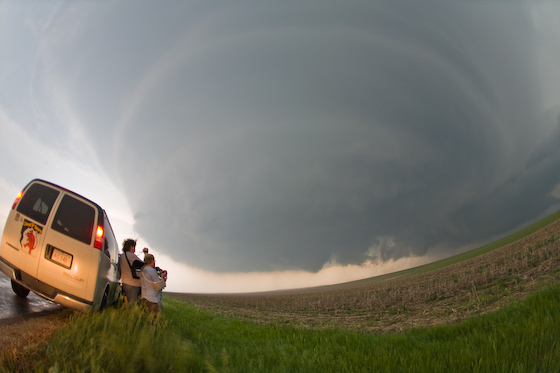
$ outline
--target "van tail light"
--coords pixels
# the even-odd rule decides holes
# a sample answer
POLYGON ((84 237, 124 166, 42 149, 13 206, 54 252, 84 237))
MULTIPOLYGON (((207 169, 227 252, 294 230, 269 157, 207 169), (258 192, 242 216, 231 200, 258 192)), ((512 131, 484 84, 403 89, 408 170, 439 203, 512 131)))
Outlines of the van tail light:
POLYGON ((19 192, 13 204, 12 209, 16 209, 15 208, 17 204, 21 198, 23 194, 23 191, 19 192))
POLYGON ((103 245, 104 231, 102 226, 100 225, 98 225, 96 231, 94 246, 97 249, 101 250, 103 249, 103 245))

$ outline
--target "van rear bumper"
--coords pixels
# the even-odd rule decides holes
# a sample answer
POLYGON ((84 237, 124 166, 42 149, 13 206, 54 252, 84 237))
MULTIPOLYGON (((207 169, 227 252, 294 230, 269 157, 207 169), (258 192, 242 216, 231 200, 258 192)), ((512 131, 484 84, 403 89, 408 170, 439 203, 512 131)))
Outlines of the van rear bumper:
POLYGON ((77 297, 75 297, 36 279, 30 275, 22 271, 21 271, 1 257, 0 258, 0 270, 13 280, 16 282, 29 289, 38 295, 46 299, 69 308, 83 312, 88 312, 93 307, 93 303, 77 297))
POLYGON ((13 269, 9 266, 5 264, 2 258, 0 258, 0 271, 1 271, 7 276, 11 279, 15 279, 15 274, 13 269))

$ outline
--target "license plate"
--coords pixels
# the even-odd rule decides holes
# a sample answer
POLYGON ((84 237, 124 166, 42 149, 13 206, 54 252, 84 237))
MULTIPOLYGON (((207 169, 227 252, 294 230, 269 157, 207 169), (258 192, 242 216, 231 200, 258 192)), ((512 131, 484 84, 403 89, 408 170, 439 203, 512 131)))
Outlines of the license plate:
POLYGON ((51 256, 51 260, 55 262, 60 265, 69 269, 71 267, 73 256, 60 250, 55 248, 52 253, 51 256))

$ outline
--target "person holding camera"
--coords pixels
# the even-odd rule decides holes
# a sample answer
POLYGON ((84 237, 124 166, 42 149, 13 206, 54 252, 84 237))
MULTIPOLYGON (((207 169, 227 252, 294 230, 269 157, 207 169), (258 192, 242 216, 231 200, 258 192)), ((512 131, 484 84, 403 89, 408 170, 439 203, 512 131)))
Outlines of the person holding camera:
POLYGON ((162 309, 162 290, 166 287, 167 271, 160 270, 155 264, 155 257, 151 254, 146 254, 145 259, 145 264, 142 269, 141 284, 141 302, 146 308, 148 312, 159 313, 162 309))
POLYGON ((119 257, 119 267, 121 278, 122 288, 128 302, 131 306, 137 303, 141 287, 140 277, 137 269, 141 269, 144 263, 140 259, 135 253, 136 241, 132 239, 126 239, 123 243, 123 252, 119 257))

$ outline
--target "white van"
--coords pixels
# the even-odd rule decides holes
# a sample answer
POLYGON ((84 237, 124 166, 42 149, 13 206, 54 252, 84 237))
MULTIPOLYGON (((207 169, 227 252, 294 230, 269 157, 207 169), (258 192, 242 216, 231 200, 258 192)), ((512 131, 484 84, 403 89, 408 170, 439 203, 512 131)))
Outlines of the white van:
POLYGON ((121 290, 118 271, 118 245, 105 211, 97 204, 71 191, 44 180, 36 179, 31 181, 17 197, 7 218, 0 245, 0 270, 11 278, 12 288, 18 296, 26 297, 30 290, 47 299, 73 309, 85 312, 91 309, 98 310, 117 301, 121 290))

